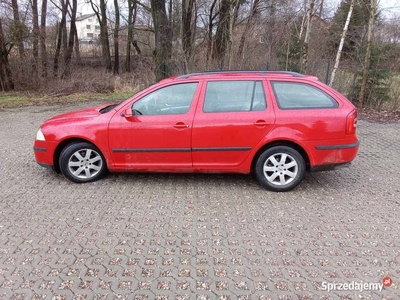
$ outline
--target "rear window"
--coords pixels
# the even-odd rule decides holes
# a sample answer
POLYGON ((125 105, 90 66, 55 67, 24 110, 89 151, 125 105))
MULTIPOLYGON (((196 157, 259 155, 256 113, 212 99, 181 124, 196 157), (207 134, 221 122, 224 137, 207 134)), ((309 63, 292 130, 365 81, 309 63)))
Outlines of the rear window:
POLYGON ((266 101, 263 86, 261 81, 216 81, 207 83, 206 93, 204 101, 203 111, 207 113, 212 112, 234 112, 257 111, 262 111, 266 109, 266 101))
POLYGON ((323 91, 315 87, 308 84, 301 83, 287 82, 272 82, 272 86, 274 91, 275 97, 278 103, 279 108, 284 109, 295 109, 330 108, 337 108, 338 104, 332 97, 323 91))

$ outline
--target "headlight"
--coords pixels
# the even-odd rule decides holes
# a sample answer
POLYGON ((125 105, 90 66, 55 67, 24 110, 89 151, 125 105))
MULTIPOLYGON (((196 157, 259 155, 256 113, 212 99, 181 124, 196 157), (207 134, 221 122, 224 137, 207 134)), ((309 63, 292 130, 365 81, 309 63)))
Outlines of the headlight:
POLYGON ((36 135, 36 140, 45 141, 45 138, 41 130, 42 129, 39 129, 36 135))

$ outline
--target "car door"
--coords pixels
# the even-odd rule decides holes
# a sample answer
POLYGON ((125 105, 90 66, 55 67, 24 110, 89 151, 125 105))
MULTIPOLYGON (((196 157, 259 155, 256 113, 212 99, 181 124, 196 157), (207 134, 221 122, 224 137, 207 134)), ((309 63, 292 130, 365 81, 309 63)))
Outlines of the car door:
POLYGON ((198 82, 188 82, 190 83, 173 84, 158 89, 127 105, 122 114, 117 113, 112 119, 109 125, 109 146, 115 170, 164 170, 191 169, 192 165, 191 150, 191 134, 194 112, 197 98, 198 82))
POLYGON ((275 122, 275 116, 271 105, 267 105, 267 101, 264 90, 264 82, 260 80, 224 80, 220 81, 208 81, 204 86, 200 101, 199 101, 193 125, 192 138, 192 145, 193 167, 197 169, 215 169, 226 170, 233 169, 243 163, 255 146, 268 134, 275 122))

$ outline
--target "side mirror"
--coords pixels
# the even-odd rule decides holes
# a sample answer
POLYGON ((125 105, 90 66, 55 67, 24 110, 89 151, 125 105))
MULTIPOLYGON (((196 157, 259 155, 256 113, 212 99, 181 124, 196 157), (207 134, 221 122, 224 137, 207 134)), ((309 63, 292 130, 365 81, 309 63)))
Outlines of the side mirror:
POLYGON ((121 112, 121 116, 126 117, 124 118, 129 118, 134 116, 134 114, 131 107, 130 107, 126 109, 121 112))

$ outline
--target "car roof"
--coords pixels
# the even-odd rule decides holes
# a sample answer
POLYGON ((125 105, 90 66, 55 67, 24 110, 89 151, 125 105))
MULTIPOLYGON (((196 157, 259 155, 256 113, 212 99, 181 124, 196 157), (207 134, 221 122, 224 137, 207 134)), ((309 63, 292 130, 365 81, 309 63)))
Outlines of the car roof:
POLYGON ((189 78, 193 79, 202 78, 210 78, 233 77, 290 77, 309 77, 307 76, 296 72, 284 71, 277 71, 255 70, 221 70, 219 71, 210 71, 198 72, 182 75, 174 78, 174 80, 180 80, 189 78))

